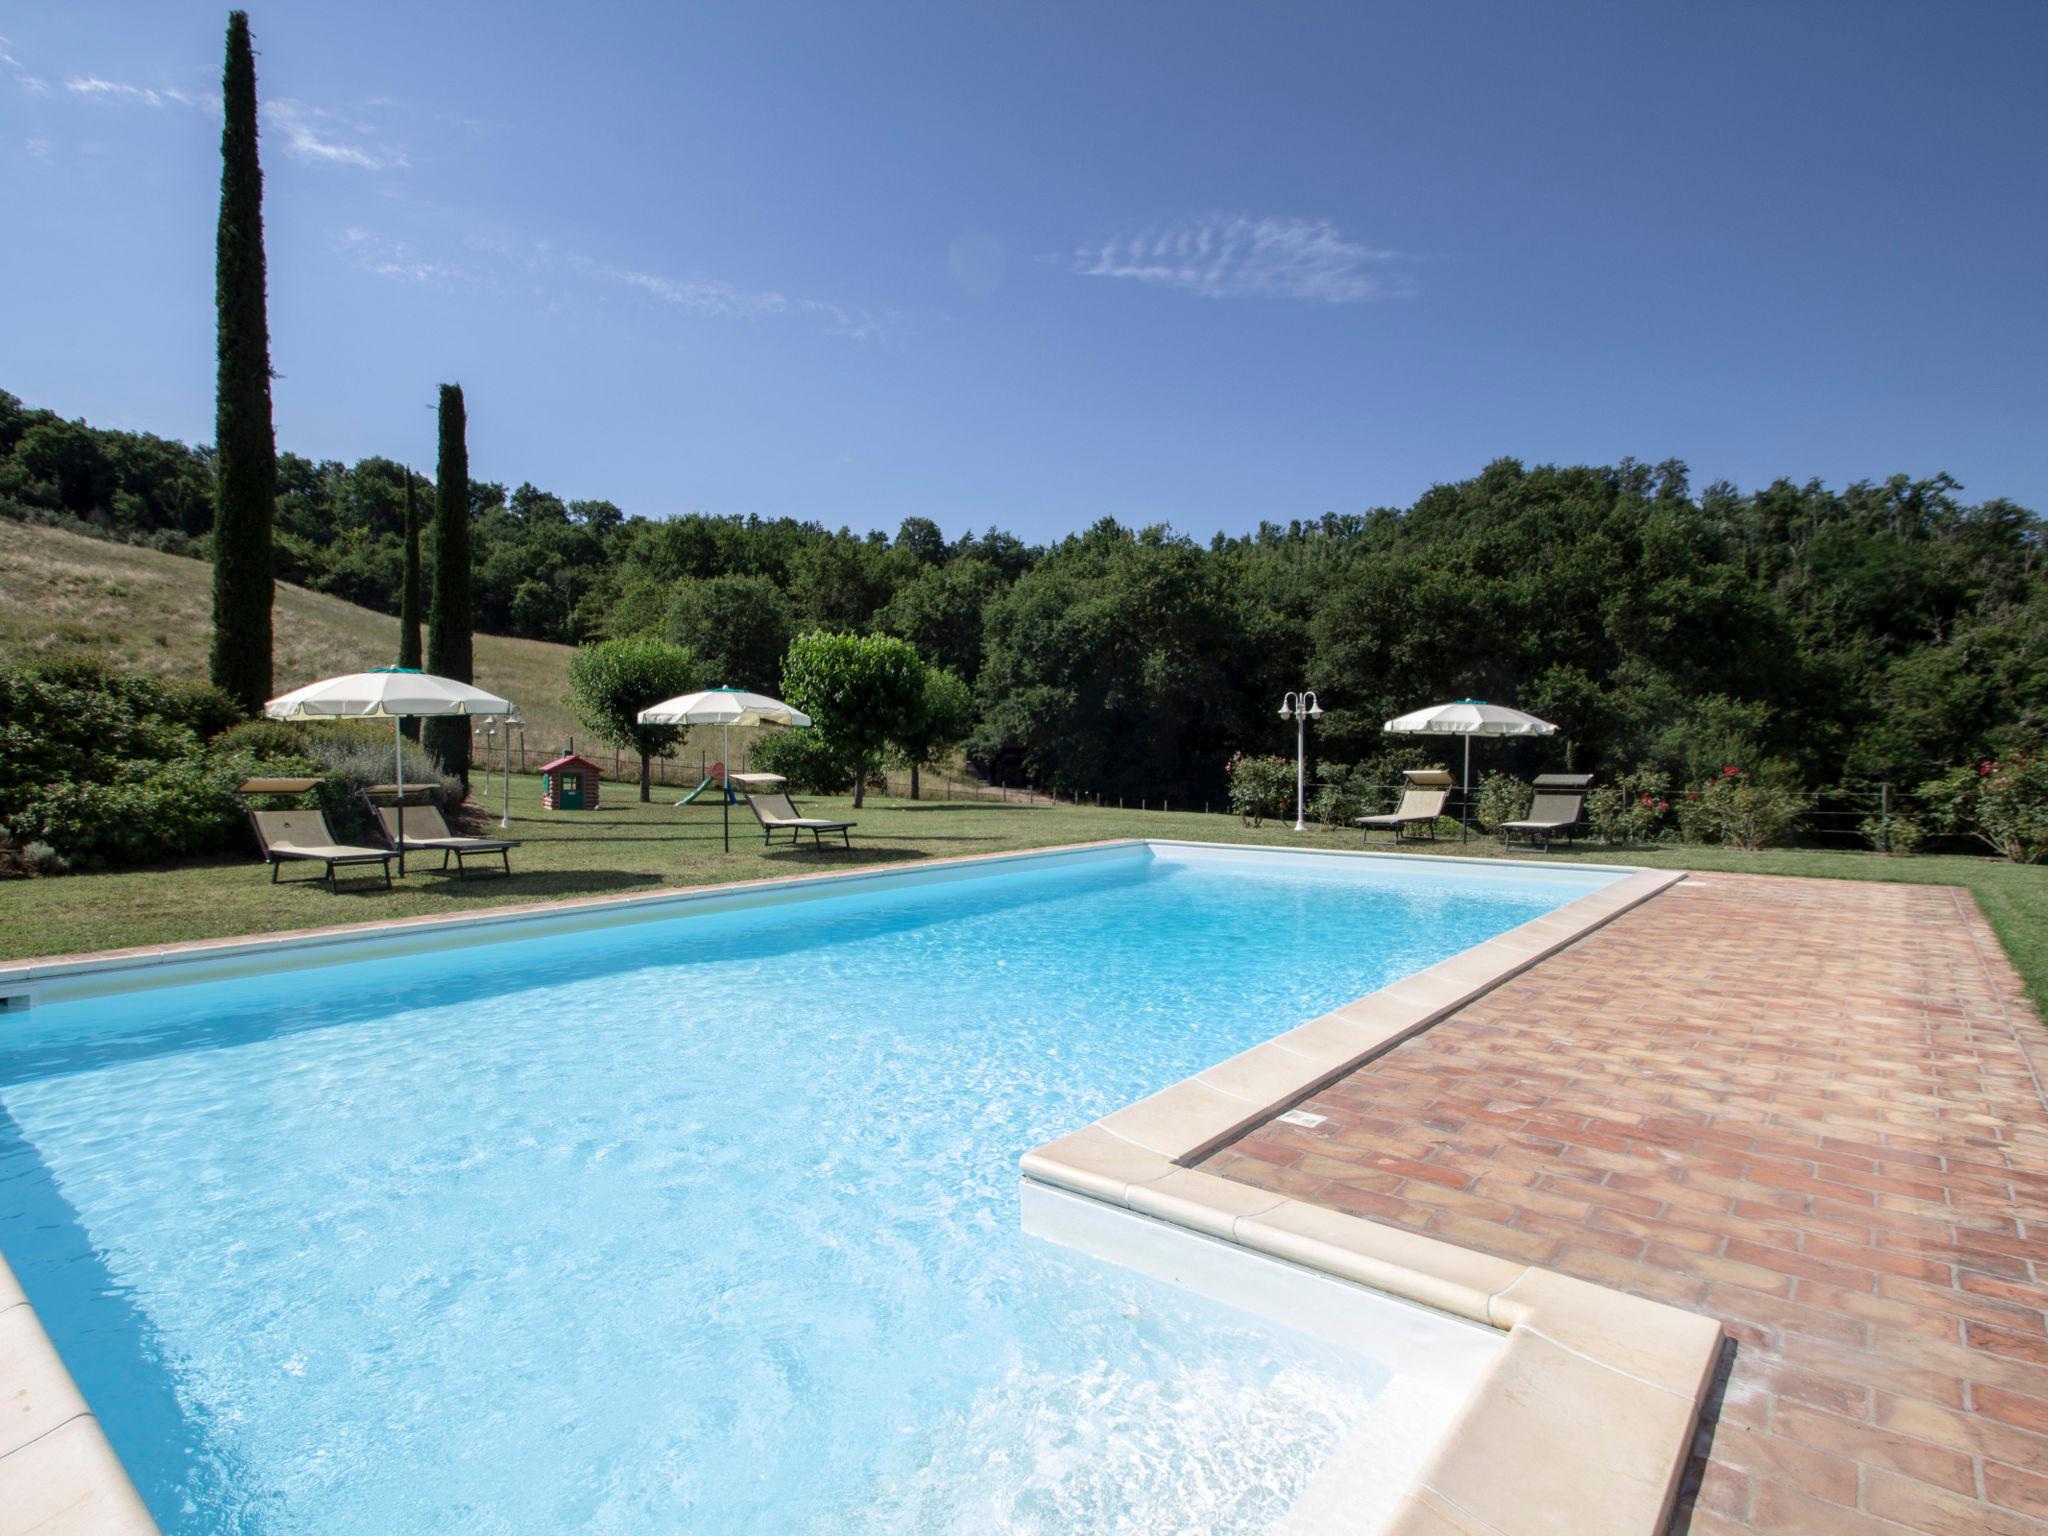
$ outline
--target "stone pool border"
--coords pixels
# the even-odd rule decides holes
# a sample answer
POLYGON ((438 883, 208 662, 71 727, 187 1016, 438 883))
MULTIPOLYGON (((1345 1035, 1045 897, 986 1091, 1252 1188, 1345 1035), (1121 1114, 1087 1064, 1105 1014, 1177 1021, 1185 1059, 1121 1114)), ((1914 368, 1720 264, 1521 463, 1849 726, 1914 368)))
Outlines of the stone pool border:
POLYGON ((1222 1145, 1459 1010, 1464 1005, 1686 878, 1682 871, 1640 871, 1242 1053, 1029 1153, 1021 1162, 1024 1179, 1104 1202, 1504 1331, 1505 1346, 1385 1527, 1386 1536, 1654 1536, 1665 1529, 1688 1456, 1699 1409, 1722 1349, 1719 1320, 1229 1180, 1190 1166, 1222 1145))
MULTIPOLYGON (((1251 1188, 1185 1166, 1681 879, 1682 872, 1625 871, 1622 879, 1026 1154, 1024 1177, 1123 1207, 1507 1331, 1507 1345, 1396 1514, 1390 1536, 1618 1536, 1661 1529, 1721 1339, 1715 1320, 1251 1188)), ((351 958, 338 947, 384 936, 398 952, 424 950, 440 938, 488 942, 487 930, 539 924, 575 928, 756 905, 780 895, 1023 860, 1154 846, 1501 869, 1558 869, 1539 860, 1299 849, 1166 838, 1125 838, 642 892, 0 963, 0 1001, 170 983, 163 967, 215 961, 209 970, 256 971, 292 951, 315 963, 351 958)), ((0 1536, 53 1536, 70 1531, 145 1536, 158 1528, 0 1253, 0 1536)), ((1622 868, 1571 864, 1579 872, 1622 868)))

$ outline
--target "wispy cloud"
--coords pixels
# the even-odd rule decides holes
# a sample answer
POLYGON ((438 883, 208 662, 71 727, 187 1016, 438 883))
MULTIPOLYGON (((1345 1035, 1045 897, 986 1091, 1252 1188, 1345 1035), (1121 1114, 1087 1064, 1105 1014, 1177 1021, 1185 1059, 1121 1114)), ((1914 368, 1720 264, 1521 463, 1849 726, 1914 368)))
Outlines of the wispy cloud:
POLYGON ((408 158, 402 146, 377 139, 368 125, 345 123, 337 114, 288 98, 280 98, 264 103, 261 115, 271 128, 284 134, 286 151, 302 161, 319 164, 347 165, 374 172, 407 167, 408 158))
POLYGON ((155 90, 93 76, 76 76, 66 79, 66 90, 81 96, 125 100, 153 107, 163 107, 169 98, 155 90))
POLYGON ((49 86, 43 79, 29 72, 17 56, 13 54, 8 38, 0 35, 0 69, 4 69, 24 91, 32 95, 45 96, 49 94, 49 86))
POLYGON ((1407 277, 1395 268, 1401 254, 1350 239, 1327 220, 1217 215, 1139 232, 1075 250, 1065 262, 1076 275, 1129 280, 1178 289, 1211 298, 1246 297, 1282 298, 1329 304, 1353 304, 1409 292, 1407 277))
POLYGON ((337 245, 357 267, 371 274, 413 283, 474 286, 491 284, 490 275, 469 264, 436 260, 425 255, 408 242, 359 227, 349 227, 338 236, 337 245))
POLYGON ((700 314, 726 318, 747 319, 784 314, 791 310, 792 302, 781 293, 770 290, 750 290, 716 279, 670 277, 621 267, 576 256, 570 263, 580 271, 648 293, 671 305, 700 314))
MULTIPOLYGON (((308 164, 345 166, 375 172, 406 168, 410 160, 403 146, 384 138, 373 125, 349 121, 337 113, 289 97, 263 101, 260 112, 268 131, 281 137, 284 152, 308 164)), ((218 95, 196 94, 172 87, 148 87, 92 75, 70 77, 64 82, 67 91, 81 98, 137 105, 153 109, 176 105, 218 117, 222 108, 218 95)))
POLYGON ((823 323, 828 333, 864 345, 884 339, 901 318, 892 312, 849 307, 822 300, 789 296, 775 290, 746 288, 721 280, 697 277, 670 277, 573 256, 570 265, 588 274, 645 292, 679 309, 719 318, 744 320, 799 314, 823 323))

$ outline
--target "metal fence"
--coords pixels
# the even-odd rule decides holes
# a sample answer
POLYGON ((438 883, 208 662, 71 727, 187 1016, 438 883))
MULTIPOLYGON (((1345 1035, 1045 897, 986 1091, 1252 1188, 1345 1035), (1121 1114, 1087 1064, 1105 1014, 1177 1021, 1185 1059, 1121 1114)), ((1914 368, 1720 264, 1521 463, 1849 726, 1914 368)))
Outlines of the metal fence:
MULTIPOLYGON (((1107 795, 1097 792, 1056 792, 984 780, 947 771, 923 771, 918 779, 921 800, 955 801, 1235 816, 1226 801, 1107 795)), ((1885 784, 1869 791, 1803 795, 1801 815, 1792 840, 1808 844, 1877 846, 1887 842, 1886 829, 1896 818, 1922 820, 1924 810, 1913 797, 1885 784), (1874 821, 1873 836, 1865 833, 1864 823, 1874 821)), ((694 788, 707 778, 714 760, 708 752, 650 760, 650 782, 665 788, 694 788)), ((624 784, 638 783, 638 755, 620 750, 576 748, 578 754, 598 763, 610 780, 624 784)), ((515 743, 510 751, 512 771, 528 775, 563 753, 562 747, 542 749, 515 743)), ((1364 814, 1390 811, 1398 802, 1405 784, 1392 782, 1363 787, 1364 814)), ((505 772, 505 750, 479 736, 471 765, 477 775, 505 772)), ((1445 814, 1482 837, 1460 787, 1453 789, 1445 814)), ((885 773, 881 795, 909 799, 912 780, 907 771, 885 773)), ((1310 779, 1304 802, 1311 806, 1327 784, 1310 779)), ((1678 790, 1672 790, 1674 811, 1665 837, 1675 839, 1678 790)), ((1283 815, 1266 817, 1267 821, 1292 821, 1295 810, 1291 797, 1283 815)), ((734 770, 747 772, 744 747, 734 770)), ((1361 795, 1360 785, 1341 785, 1347 794, 1361 795)))

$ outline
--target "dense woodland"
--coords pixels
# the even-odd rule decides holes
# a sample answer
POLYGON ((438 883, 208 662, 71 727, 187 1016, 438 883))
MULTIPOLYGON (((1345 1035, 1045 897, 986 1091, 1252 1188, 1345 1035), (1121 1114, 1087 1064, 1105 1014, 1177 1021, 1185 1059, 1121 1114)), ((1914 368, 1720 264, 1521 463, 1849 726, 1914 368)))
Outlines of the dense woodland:
MULTIPOLYGON (((1045 549, 996 531, 948 540, 931 520, 907 517, 892 536, 787 519, 631 516, 607 500, 568 500, 529 484, 470 483, 476 618, 480 630, 570 643, 648 632, 690 645, 725 682, 774 690, 790 639, 815 628, 896 634, 973 685, 978 716, 971 751, 1013 780, 1102 795, 1219 798, 1224 762, 1235 750, 1292 750, 1276 705, 1288 688, 1316 687, 1327 710, 1312 745, 1323 764, 1393 764, 1380 721, 1415 705, 1468 695, 1512 703, 1560 723, 1557 740, 1489 749, 1500 767, 1570 766, 1609 775, 1647 767, 1691 783, 1731 763, 1824 793, 1921 782, 1948 766, 2039 743, 2048 733, 2048 589, 2041 519, 2008 501, 1968 503, 1948 478, 1693 490, 1683 463, 1530 468, 1502 459, 1403 508, 1279 523, 1203 545, 1161 527, 1130 529, 1106 519, 1045 549)), ((63 420, 0 391, 0 512, 206 558, 215 509, 211 449, 63 420)), ((384 458, 320 462, 278 453, 276 576, 388 613, 398 611, 405 466, 384 458)))

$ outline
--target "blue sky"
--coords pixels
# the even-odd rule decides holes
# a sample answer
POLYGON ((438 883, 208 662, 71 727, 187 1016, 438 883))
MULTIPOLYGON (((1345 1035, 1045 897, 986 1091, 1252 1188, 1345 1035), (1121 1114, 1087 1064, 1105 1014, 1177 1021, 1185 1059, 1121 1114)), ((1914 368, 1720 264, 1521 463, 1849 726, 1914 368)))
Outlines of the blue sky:
MULTIPOLYGON (((1969 491, 2048 509, 2047 97, 2036 78, 2048 22, 2043 3, 1391 4, 397 4, 256 4, 279 445, 323 458, 382 453, 431 466, 434 385, 459 379, 469 397, 473 474, 662 513, 778 513, 891 530, 905 514, 1048 539, 1107 515, 1196 533, 1397 503, 1505 454, 1540 463, 1685 458, 1698 484, 1952 472, 1969 491)), ((223 5, 0 4, 1 387, 69 415, 203 441, 212 435, 212 251, 223 5)))

